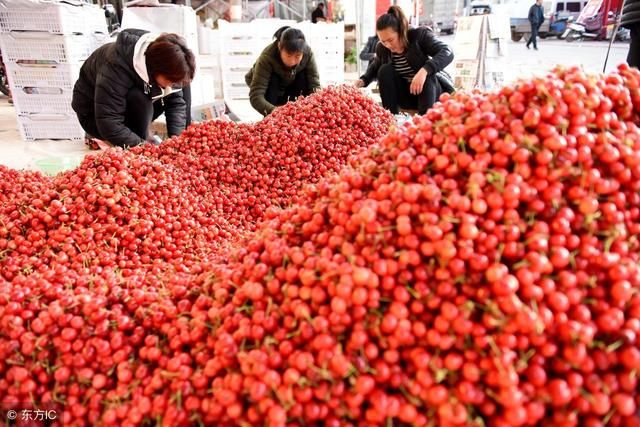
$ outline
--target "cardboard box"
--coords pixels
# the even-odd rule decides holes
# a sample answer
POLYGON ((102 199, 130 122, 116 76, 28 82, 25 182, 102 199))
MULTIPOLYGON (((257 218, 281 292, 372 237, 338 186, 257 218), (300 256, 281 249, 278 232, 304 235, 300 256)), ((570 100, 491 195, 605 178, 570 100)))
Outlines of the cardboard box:
POLYGON ((469 91, 476 88, 478 81, 478 76, 480 61, 476 60, 462 60, 456 62, 454 65, 454 73, 453 77, 456 88, 469 91))
POLYGON ((509 65, 506 57, 498 57, 496 58, 486 58, 485 63, 485 90, 496 90, 501 88, 507 81, 510 76, 508 75, 509 65))
POLYGON ((507 47, 509 42, 505 39, 488 39, 486 47, 486 58, 497 58, 509 56, 508 55, 507 47))
POLYGON ((226 107, 223 100, 218 100, 211 103, 200 105, 192 108, 192 122, 202 122, 215 119, 220 118, 224 116, 226 111, 226 107))
POLYGON ((454 45, 463 44, 474 44, 478 45, 479 43, 478 37, 481 32, 484 16, 470 16, 458 18, 456 32, 454 41, 454 45))

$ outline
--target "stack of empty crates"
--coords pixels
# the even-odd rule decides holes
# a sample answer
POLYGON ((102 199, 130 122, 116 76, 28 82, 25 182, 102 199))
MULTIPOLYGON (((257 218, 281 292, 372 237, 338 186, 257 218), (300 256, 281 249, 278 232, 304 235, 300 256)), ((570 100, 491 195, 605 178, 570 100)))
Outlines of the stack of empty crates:
POLYGON ((78 77, 81 65, 95 49, 108 41, 109 36, 103 10, 97 6, 85 4, 76 6, 65 3, 42 2, 42 4, 25 6, 7 1, 0 6, 0 47, 6 67, 17 116, 20 133, 24 140, 53 139, 84 139, 84 133, 71 106, 73 87, 78 77))
POLYGON ((308 21, 296 25, 296 27, 302 30, 313 52, 319 73, 321 85, 324 87, 331 85, 338 85, 344 83, 344 22, 330 23, 322 23, 314 24, 308 21))
POLYGON ((259 19, 251 22, 237 23, 232 23, 222 20, 218 20, 219 34, 219 49, 223 80, 223 89, 225 100, 249 100, 249 89, 245 82, 245 75, 250 70, 262 51, 274 40, 273 35, 280 27, 287 25, 291 26, 295 25, 295 21, 272 19, 265 20, 259 19))

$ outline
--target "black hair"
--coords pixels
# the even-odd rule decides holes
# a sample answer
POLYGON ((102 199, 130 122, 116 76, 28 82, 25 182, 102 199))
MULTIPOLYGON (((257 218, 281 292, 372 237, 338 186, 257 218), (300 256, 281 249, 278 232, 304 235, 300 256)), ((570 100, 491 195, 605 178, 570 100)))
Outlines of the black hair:
POLYGON ((391 6, 386 13, 382 15, 377 19, 376 26, 376 30, 379 31, 389 28, 398 33, 405 47, 409 45, 408 38, 408 34, 409 26, 408 21, 402 10, 399 6, 391 6))
POLYGON ((320 2, 319 4, 318 2, 318 7, 320 7, 324 8, 324 3, 320 2))
POLYGON ((308 47, 305 37, 302 31, 298 29, 287 26, 284 26, 277 30, 273 37, 277 39, 280 48, 291 54, 307 51, 308 47))

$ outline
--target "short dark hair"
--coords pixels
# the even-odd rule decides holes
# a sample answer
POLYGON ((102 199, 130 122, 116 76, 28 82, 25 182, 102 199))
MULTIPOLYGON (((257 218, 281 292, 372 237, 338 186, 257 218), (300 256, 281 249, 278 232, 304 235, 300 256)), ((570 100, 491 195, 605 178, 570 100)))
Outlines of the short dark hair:
POLYGON ((390 28, 399 34, 405 47, 409 45, 408 38, 408 34, 409 26, 408 21, 402 9, 398 6, 391 6, 386 13, 382 15, 377 19, 376 26, 376 31, 381 31, 385 29, 390 28))
POLYGON ((195 73, 195 55, 188 47, 184 38, 176 34, 170 33, 163 33, 149 45, 145 53, 145 60, 150 79, 154 80, 160 75, 175 83, 188 84, 193 80, 195 73))
POLYGON ((318 5, 318 7, 324 8, 324 3, 320 2, 318 5))
POLYGON ((283 49, 287 52, 292 54, 300 52, 304 52, 309 49, 304 35, 302 31, 298 29, 287 26, 284 26, 277 31, 274 35, 279 44, 279 48, 283 49))

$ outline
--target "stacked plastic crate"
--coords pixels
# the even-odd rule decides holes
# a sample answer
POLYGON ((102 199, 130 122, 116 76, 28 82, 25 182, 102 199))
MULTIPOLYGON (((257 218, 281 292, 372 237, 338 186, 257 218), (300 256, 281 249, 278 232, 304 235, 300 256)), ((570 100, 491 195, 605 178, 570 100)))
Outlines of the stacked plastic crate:
POLYGON ((223 79, 223 89, 225 100, 249 100, 249 89, 245 82, 245 75, 251 68, 263 50, 274 40, 273 35, 281 26, 295 26, 295 21, 272 19, 267 20, 259 19, 251 22, 237 23, 232 23, 222 20, 218 20, 220 57, 223 79))
POLYGON ((343 22, 333 23, 320 23, 314 24, 308 21, 295 25, 302 30, 314 54, 322 86, 337 85, 344 83, 344 61, 345 31, 343 22))
POLYGON ((70 4, 45 2, 41 4, 26 6, 22 3, 6 2, 0 4, 0 47, 6 67, 17 116, 19 129, 24 140, 53 139, 83 139, 84 133, 71 107, 72 93, 82 62, 97 48, 109 40, 106 22, 103 10, 97 6, 85 4, 76 6, 70 4))

